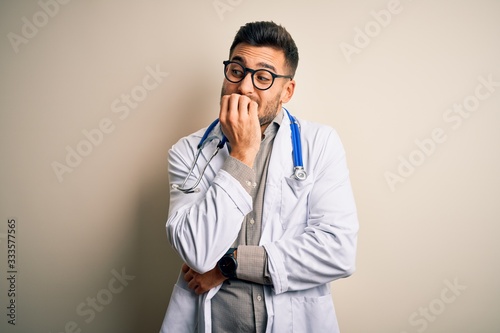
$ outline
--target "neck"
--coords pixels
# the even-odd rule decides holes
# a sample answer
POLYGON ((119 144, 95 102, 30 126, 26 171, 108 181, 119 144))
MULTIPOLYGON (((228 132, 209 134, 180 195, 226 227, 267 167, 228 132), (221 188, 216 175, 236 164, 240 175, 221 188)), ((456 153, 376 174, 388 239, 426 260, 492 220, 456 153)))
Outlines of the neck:
POLYGON ((261 129, 261 134, 263 135, 268 126, 273 122, 277 115, 281 112, 282 108, 282 103, 279 103, 278 107, 272 118, 268 116, 260 119, 261 123, 260 125, 261 129))
POLYGON ((264 133, 267 128, 271 123, 273 121, 269 122, 268 122, 264 124, 261 124, 261 133, 263 137, 264 135, 264 133))

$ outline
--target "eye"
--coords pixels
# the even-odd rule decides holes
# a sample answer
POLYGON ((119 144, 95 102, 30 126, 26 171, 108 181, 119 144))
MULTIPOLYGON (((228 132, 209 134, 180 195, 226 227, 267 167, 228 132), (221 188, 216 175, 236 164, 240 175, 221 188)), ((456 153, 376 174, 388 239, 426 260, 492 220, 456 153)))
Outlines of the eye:
POLYGON ((241 77, 243 75, 243 71, 239 70, 241 69, 234 68, 232 69, 231 70, 231 74, 237 77, 241 77))
POLYGON ((256 75, 255 75, 258 81, 266 83, 272 80, 272 77, 270 73, 266 71, 260 71, 256 72, 256 75))
POLYGON ((244 75, 245 72, 243 67, 239 64, 235 63, 231 63, 228 67, 227 69, 227 73, 231 76, 236 79, 241 79, 244 75))

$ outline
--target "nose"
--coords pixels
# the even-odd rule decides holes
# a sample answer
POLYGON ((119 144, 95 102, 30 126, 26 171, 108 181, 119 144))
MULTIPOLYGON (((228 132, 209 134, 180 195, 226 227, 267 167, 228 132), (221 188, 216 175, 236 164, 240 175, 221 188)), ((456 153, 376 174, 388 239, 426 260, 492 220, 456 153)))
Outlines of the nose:
POLYGON ((252 73, 248 72, 247 72, 244 78, 241 82, 239 82, 238 90, 241 95, 247 95, 253 93, 254 89, 253 83, 252 80, 252 73))

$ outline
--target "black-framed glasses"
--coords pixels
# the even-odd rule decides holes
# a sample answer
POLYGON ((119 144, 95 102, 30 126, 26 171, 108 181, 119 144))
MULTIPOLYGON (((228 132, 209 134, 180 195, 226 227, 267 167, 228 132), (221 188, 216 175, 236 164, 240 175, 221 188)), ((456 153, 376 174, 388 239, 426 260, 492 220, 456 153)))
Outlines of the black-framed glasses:
POLYGON ((224 66, 224 74, 226 79, 230 82, 235 83, 239 83, 246 77, 247 73, 251 73, 252 82, 255 88, 261 90, 266 90, 270 88, 273 84, 276 78, 287 78, 292 79, 293 77, 289 75, 279 75, 272 72, 266 69, 260 69, 256 70, 245 67, 241 64, 237 62, 228 60, 223 62, 224 66))

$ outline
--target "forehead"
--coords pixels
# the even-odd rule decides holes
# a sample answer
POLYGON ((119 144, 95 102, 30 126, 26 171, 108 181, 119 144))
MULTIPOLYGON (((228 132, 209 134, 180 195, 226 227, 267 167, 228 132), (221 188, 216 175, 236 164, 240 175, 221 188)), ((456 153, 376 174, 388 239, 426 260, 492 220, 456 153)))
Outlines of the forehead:
POLYGON ((274 71, 281 72, 285 69, 285 56, 283 51, 279 49, 267 46, 252 46, 248 44, 242 43, 236 46, 232 52, 230 60, 242 62, 245 66, 253 68, 266 68, 274 71))

